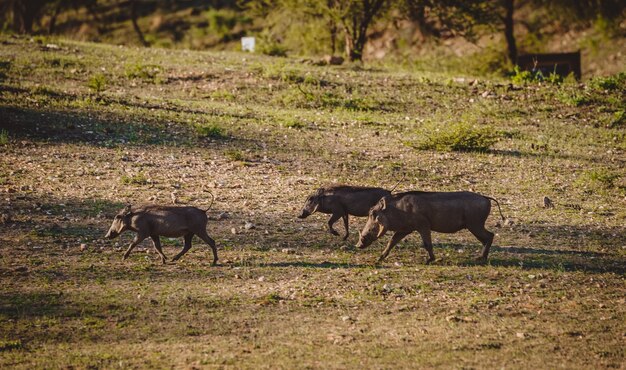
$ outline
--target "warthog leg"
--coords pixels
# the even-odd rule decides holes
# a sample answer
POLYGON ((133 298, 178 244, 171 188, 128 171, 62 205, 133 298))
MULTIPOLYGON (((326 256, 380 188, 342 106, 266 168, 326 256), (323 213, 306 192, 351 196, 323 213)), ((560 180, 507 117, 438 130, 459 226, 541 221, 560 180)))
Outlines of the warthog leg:
POLYGON ((157 252, 160 256, 163 264, 166 264, 166 257, 163 252, 162 249, 159 236, 157 235, 152 235, 151 238, 153 242, 154 247, 157 252))
POLYGON ((123 256, 123 260, 126 260, 131 252, 135 247, 145 239, 147 238, 147 235, 144 235, 137 233, 135 237, 124 254, 123 256))
POLYGON ((470 232, 483 244, 483 249, 481 254, 478 258, 478 260, 483 262, 487 260, 492 242, 493 242, 494 234, 485 229, 484 226, 479 227, 475 227, 469 228, 470 232))
POLYGON ((345 235, 343 238, 344 242, 349 236, 349 226, 348 220, 349 216, 347 213, 341 218, 343 218, 345 230, 345 235))
POLYGON ((394 234, 391 239, 388 243, 385 249, 379 259, 378 259, 377 263, 381 263, 388 255, 393 247, 399 242, 406 236, 412 232, 401 232, 399 231, 395 233, 394 234))
POLYGON ((213 260, 212 265, 217 265, 218 258, 216 244, 214 240, 207 234, 206 230, 201 230, 197 235, 211 247, 213 254, 213 260))
POLYGON ((328 222, 328 227, 331 234, 338 236, 339 234, 333 227, 334 223, 342 217, 342 215, 341 214, 333 213, 331 216, 331 217, 328 222))
POLYGON ((184 246, 182 250, 176 256, 172 258, 172 261, 176 261, 179 259, 191 248, 192 244, 193 233, 189 233, 185 235, 184 236, 184 246))
POLYGON ((435 257, 434 255, 431 237, 431 233, 430 229, 420 230, 419 232, 423 241, 423 246, 426 251, 427 251, 429 256, 427 260, 426 259, 426 264, 430 264, 431 262, 435 261, 435 257))

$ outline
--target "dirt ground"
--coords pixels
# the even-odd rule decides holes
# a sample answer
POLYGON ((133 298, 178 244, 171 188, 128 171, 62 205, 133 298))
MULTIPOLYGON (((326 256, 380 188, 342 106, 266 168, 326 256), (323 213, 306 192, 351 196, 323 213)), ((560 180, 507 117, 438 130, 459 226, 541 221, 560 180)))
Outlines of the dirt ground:
MULTIPOLYGON (((2 35, 0 49, 0 222, 0 367, 29 368, 624 368, 626 341, 626 198, 624 110, 625 82, 587 81, 581 83, 513 85, 509 81, 350 66, 318 67, 296 60, 242 54, 139 49, 55 40, 40 42, 2 35), (493 211, 486 225, 496 236, 488 264, 474 262, 481 246, 469 232, 433 235, 437 262, 427 266, 419 235, 408 236, 381 265, 373 265, 390 237, 386 236, 363 251, 353 247, 366 220, 352 217, 348 242, 327 233, 327 215, 316 214, 302 220, 296 218, 308 194, 323 184, 336 183, 392 187, 404 176, 397 189, 438 191, 473 190, 499 199, 507 221, 503 223, 493 211), (163 265, 147 240, 124 262, 121 258, 132 234, 111 241, 103 238, 115 213, 128 203, 188 204, 203 207, 211 202, 211 193, 216 196, 207 231, 218 243, 220 264, 212 268, 210 248, 196 238, 192 249, 179 262, 163 265), (491 130, 499 140, 486 152, 418 150, 415 144, 458 122, 491 130), (555 208, 544 208, 544 196, 551 199, 555 208)), ((182 239, 162 238, 165 254, 171 258, 182 246, 182 239)))

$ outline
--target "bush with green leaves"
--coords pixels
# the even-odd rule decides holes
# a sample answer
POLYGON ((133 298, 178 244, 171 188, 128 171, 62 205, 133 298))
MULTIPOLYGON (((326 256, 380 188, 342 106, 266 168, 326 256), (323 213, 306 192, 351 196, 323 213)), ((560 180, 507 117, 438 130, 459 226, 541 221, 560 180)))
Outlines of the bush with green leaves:
POLYGON ((540 71, 533 71, 521 70, 520 66, 515 66, 511 75, 511 81, 516 84, 523 84, 537 82, 545 82, 558 85, 564 81, 563 77, 555 72, 551 72, 546 76, 540 71))
POLYGON ((472 152, 485 152, 490 150, 491 146, 497 142, 499 138, 497 131, 493 128, 489 127, 476 127, 469 124, 461 122, 441 127, 432 126, 421 132, 423 139, 412 145, 417 149, 424 150, 449 151, 472 152))
POLYGON ((620 178, 619 174, 615 172, 605 168, 599 168, 595 169, 589 170, 581 174, 581 175, 577 181, 577 184, 584 186, 588 188, 603 189, 609 189, 615 187, 616 181, 620 178))
POLYGON ((99 73, 90 77, 89 82, 88 80, 87 86, 93 91, 98 94, 99 94, 105 90, 106 90, 107 84, 107 79, 105 75, 101 73, 99 73))
POLYGON ((162 71, 162 67, 154 64, 147 64, 135 63, 126 66, 125 70, 125 74, 127 78, 132 79, 139 79, 143 80, 147 82, 156 83, 160 82, 159 76, 162 71))
POLYGON ((0 81, 5 80, 11 67, 11 62, 6 60, 0 60, 0 81))
POLYGON ((622 72, 611 76, 603 77, 596 77, 591 80, 589 85, 593 88, 597 90, 609 91, 622 90, 626 91, 626 72, 622 72))
POLYGON ((0 131, 0 146, 4 146, 8 144, 10 140, 9 141, 9 136, 7 131, 3 129, 3 130, 0 131))
POLYGON ((220 126, 215 124, 195 124, 194 128, 198 137, 205 138, 212 138, 217 139, 225 137, 224 129, 220 126))

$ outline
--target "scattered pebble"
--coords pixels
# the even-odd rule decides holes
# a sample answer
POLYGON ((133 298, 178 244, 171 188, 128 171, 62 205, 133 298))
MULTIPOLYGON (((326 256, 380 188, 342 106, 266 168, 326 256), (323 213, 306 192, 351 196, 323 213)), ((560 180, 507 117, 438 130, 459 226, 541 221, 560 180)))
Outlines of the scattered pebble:
POLYGON ((80 247, 80 251, 86 251, 88 247, 87 246, 85 243, 81 243, 79 249, 80 247))
POLYGON ((248 230, 256 228, 256 226, 251 222, 246 222, 243 229, 248 230))

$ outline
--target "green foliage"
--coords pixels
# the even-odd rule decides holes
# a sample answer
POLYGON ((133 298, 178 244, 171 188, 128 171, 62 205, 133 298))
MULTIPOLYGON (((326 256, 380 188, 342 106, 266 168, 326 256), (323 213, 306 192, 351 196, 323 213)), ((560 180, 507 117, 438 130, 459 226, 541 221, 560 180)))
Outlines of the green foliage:
POLYGON ((423 150, 452 151, 473 152, 487 152, 493 144, 498 141, 499 134, 491 127, 477 128, 465 123, 458 123, 440 128, 432 127, 421 133, 425 138, 412 146, 418 149, 423 150))
POLYGON ((576 91, 570 92, 562 91, 558 93, 557 98, 564 103, 575 107, 579 107, 583 105, 586 105, 592 102, 591 97, 587 93, 583 92, 576 91))
POLYGON ((602 77, 597 77, 592 79, 589 84, 591 87, 597 90, 607 91, 611 91, 622 90, 626 93, 626 72, 621 72, 612 76, 602 77))
POLYGON ((511 81, 516 84, 523 84, 535 82, 547 82, 553 84, 560 84, 564 81, 563 77, 558 74, 554 72, 550 73, 548 76, 544 76, 542 72, 538 71, 534 72, 525 70, 521 70, 519 66, 515 66, 511 75, 511 81))
POLYGON ((265 39, 260 41, 257 47, 258 52, 266 55, 280 57, 287 57, 287 48, 276 41, 265 39))
POLYGON ((3 130, 0 131, 0 146, 4 146, 8 144, 10 140, 9 141, 9 136, 7 131, 3 129, 3 130))
POLYGON ((584 172, 579 178, 577 182, 580 185, 592 188, 598 188, 607 189, 615 187, 615 182, 620 178, 619 174, 615 172, 605 168, 597 168, 599 169, 594 169, 584 172))
POLYGON ((11 68, 11 61, 5 60, 0 60, 0 81, 5 80, 11 68))
POLYGON ((210 94, 211 98, 216 100, 227 101, 232 101, 236 99, 235 95, 229 91, 223 90, 216 90, 210 94))
POLYGON ((229 149, 224 152, 224 155, 231 160, 236 161, 243 161, 245 160, 245 156, 243 154, 240 150, 233 149, 229 149))
POLYGON ((295 118, 288 118, 282 123, 283 127, 293 129, 298 129, 306 127, 304 126, 306 125, 299 120, 295 118))
POLYGON ((132 79, 140 79, 152 83, 161 83, 159 76, 162 71, 162 67, 154 64, 148 64, 134 63, 126 66, 125 70, 125 74, 127 78, 132 79))
POLYGON ((144 173, 142 172, 138 172, 137 174, 129 176, 125 175, 122 176, 120 180, 122 184, 129 185, 144 185, 148 184, 148 180, 144 173))
POLYGON ((1 340, 0 343, 0 352, 9 351, 23 348, 23 346, 21 340, 17 339, 18 340, 1 340))
POLYGON ((215 36, 222 40, 226 39, 231 32, 239 25, 251 24, 252 20, 248 17, 239 12, 232 9, 222 8, 224 9, 215 9, 211 8, 204 13, 208 21, 208 30, 215 36))
POLYGON ((626 126, 626 111, 624 110, 621 110, 614 112, 608 124, 609 129, 610 128, 616 128, 626 126))
POLYGON ((87 88, 88 87, 93 91, 98 94, 99 94, 105 90, 106 90, 107 84, 107 79, 105 75, 100 73, 97 74, 93 75, 92 75, 89 80, 87 84, 87 88))
POLYGON ((214 124, 195 124, 194 128, 198 137, 205 138, 213 138, 215 139, 224 138, 225 136, 224 130, 221 126, 214 124))

